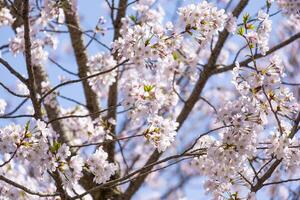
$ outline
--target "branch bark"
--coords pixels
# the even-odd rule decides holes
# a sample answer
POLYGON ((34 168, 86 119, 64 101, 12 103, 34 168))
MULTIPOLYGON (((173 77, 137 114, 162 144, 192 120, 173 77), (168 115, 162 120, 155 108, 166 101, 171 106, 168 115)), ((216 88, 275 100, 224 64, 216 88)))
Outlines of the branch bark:
POLYGON ((2 175, 0 175, 0 180, 6 182, 6 183, 15 187, 22 190, 27 193, 33 195, 43 197, 50 197, 59 196, 59 194, 57 193, 51 194, 41 193, 33 191, 30 189, 9 179, 2 175))
POLYGON ((36 119, 41 119, 42 117, 41 107, 38 100, 37 93, 36 83, 34 73, 33 64, 32 66, 31 47, 30 29, 29 16, 29 0, 24 0, 23 8, 23 12, 24 30, 25 51, 25 55, 27 71, 28 75, 27 85, 30 92, 30 97, 33 105, 34 111, 34 115, 36 119))
MULTIPOLYGON (((64 0, 63 1, 63 8, 65 16, 66 21, 70 35, 71 41, 75 56, 78 67, 78 74, 80 78, 86 77, 88 73, 88 68, 87 64, 88 60, 88 57, 86 53, 84 43, 83 36, 79 23, 79 17, 76 11, 73 10, 70 1, 64 0)), ((100 110, 97 96, 96 94, 89 85, 89 84, 87 80, 83 80, 82 82, 85 96, 86 100, 86 104, 88 109, 90 113, 96 113, 100 110)), ((91 116, 94 120, 100 116, 96 114, 91 116)))
MULTIPOLYGON (((108 96, 108 107, 115 107, 115 108, 108 111, 107 117, 105 118, 110 119, 117 120, 116 117, 117 108, 114 106, 116 106, 118 102, 118 72, 115 78, 117 80, 110 86, 108 96)), ((114 38, 112 39, 117 40, 120 36, 120 30, 122 25, 121 20, 126 14, 127 0, 120 0, 119 3, 118 10, 116 18, 113 23, 114 25, 114 38)), ((108 155, 108 159, 111 163, 115 161, 114 157, 115 151, 115 142, 111 142, 104 146, 107 151, 108 155)), ((110 132, 114 135, 116 135, 116 130, 115 124, 110 123, 110 132)), ((115 60, 117 60, 117 55, 116 53, 113 55, 115 60)), ((113 10, 110 11, 113 12, 113 10)))
MULTIPOLYGON (((66 22, 68 29, 70 33, 71 41, 72 45, 75 55, 79 73, 78 74, 81 79, 87 77, 88 71, 87 63, 88 61, 88 57, 85 50, 86 50, 83 39, 83 33, 80 28, 79 19, 78 13, 74 10, 72 10, 72 6, 69 1, 63 0, 63 9, 65 14, 66 22)), ((99 113, 100 109, 98 102, 98 99, 96 94, 89 85, 88 80, 82 80, 83 87, 86 100, 86 104, 92 119, 97 119, 100 115, 99 113)), ((93 193, 92 195, 94 199, 103 199, 114 198, 115 195, 119 195, 119 192, 113 189, 104 189, 93 193)), ((82 184, 85 189, 89 189, 97 185, 93 182, 93 176, 86 172, 84 177, 80 180, 80 184, 82 184)), ((115 106, 117 103, 117 92, 115 89, 113 90, 110 89, 109 96, 109 100, 108 107, 115 106)), ((104 150, 108 153, 108 159, 110 162, 114 162, 114 143, 110 143, 108 146, 104 146, 104 150)), ((117 17, 121 23, 121 18, 125 15, 125 11, 120 11, 117 17)), ((108 116, 108 117, 116 115, 116 109, 113 109, 108 116)), ((117 89, 117 83, 115 83, 113 87, 117 89)), ((124 0, 120 0, 121 6, 124 0)), ((118 25, 120 27, 122 26, 118 25)))

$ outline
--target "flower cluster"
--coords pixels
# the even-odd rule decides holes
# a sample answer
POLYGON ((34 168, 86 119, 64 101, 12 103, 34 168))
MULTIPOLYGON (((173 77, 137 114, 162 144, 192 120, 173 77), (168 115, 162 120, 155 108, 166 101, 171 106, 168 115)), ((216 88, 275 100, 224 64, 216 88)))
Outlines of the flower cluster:
MULTIPOLYGON (((57 93, 53 92, 51 93, 44 98, 44 104, 51 106, 53 108, 54 108, 58 105, 56 105, 56 101, 53 100, 56 98, 56 94, 57 93)), ((41 91, 42 95, 46 94, 51 88, 50 82, 48 81, 45 81, 41 82, 41 91)))
MULTIPOLYGON (((110 137, 107 132, 107 126, 106 128, 107 123, 100 118, 98 119, 93 120, 89 117, 80 118, 76 118, 72 117, 74 118, 67 118, 63 120, 64 123, 66 127, 70 138, 73 138, 71 143, 74 145, 78 145, 86 143, 95 142, 103 142, 105 138, 106 139, 110 139, 110 137)), ((88 111, 83 107, 82 106, 78 106, 72 109, 62 110, 62 115, 88 115, 88 111)))
POLYGON ((238 184, 239 177, 239 173, 244 173, 248 170, 245 165, 248 159, 253 157, 256 152, 256 148, 258 141, 258 133, 262 130, 262 126, 264 118, 264 115, 257 112, 255 108, 248 99, 240 98, 239 100, 227 103, 219 112, 219 118, 220 122, 224 123, 226 127, 220 134, 219 140, 217 140, 211 136, 207 136, 200 139, 194 149, 196 151, 200 151, 207 148, 206 154, 198 158, 194 163, 197 167, 202 175, 208 176, 209 180, 205 183, 204 188, 217 197, 221 195, 225 192, 231 192, 232 186, 238 184))
POLYGON ((170 91, 170 88, 166 86, 163 82, 161 82, 154 80, 143 80, 138 78, 134 78, 134 73, 132 77, 132 82, 129 82, 124 85, 124 91, 125 97, 123 103, 125 107, 134 109, 130 113, 130 117, 137 122, 143 119, 144 116, 157 114, 160 109, 167 108, 177 104, 178 98, 174 92, 170 91))
POLYGON ((194 165, 198 168, 200 173, 210 178, 205 185, 207 190, 217 197, 221 196, 225 192, 231 193, 234 188, 232 186, 239 184, 240 178, 244 179, 253 180, 254 174, 249 165, 250 160, 255 157, 258 153, 263 153, 270 158, 274 156, 278 159, 285 159, 284 163, 288 166, 294 166, 299 164, 299 154, 293 147, 298 145, 290 137, 291 125, 283 118, 278 118, 278 114, 293 117, 298 108, 298 105, 291 93, 285 87, 280 84, 283 73, 283 67, 280 60, 276 55, 269 59, 270 64, 266 67, 257 67, 255 64, 255 69, 245 69, 238 66, 233 71, 233 82, 241 96, 238 100, 227 103, 218 113, 219 122, 226 127, 219 135, 218 140, 211 136, 201 137, 194 149, 194 151, 206 150, 205 155, 201 156, 194 161, 194 165), (267 126, 275 122, 277 128, 270 138, 263 138, 259 135, 267 126), (262 144, 266 144, 266 146, 256 149, 262 144), (289 162, 290 158, 294 158, 295 162, 289 162), (272 121, 272 117, 280 120, 272 121), (257 149, 264 149, 261 152, 257 149))
POLYGON ((1 8, 0 13, 0 27, 3 26, 11 25, 14 21, 14 19, 12 15, 10 13, 9 9, 5 8, 1 8))
POLYGON ((147 66, 151 66, 153 62, 160 58, 162 58, 169 54, 172 54, 173 51, 180 47, 180 44, 182 40, 182 35, 178 34, 171 36, 165 34, 164 29, 160 24, 155 24, 154 26, 150 26, 146 24, 137 25, 131 28, 124 29, 122 38, 120 38, 113 43, 113 51, 118 53, 119 56, 129 60, 129 62, 134 64, 139 67, 147 66))
POLYGON ((284 121, 280 121, 281 125, 281 126, 274 131, 272 131, 272 135, 268 138, 267 137, 266 142, 262 143, 264 144, 266 149, 266 154, 270 156, 270 157, 274 156, 278 159, 283 159, 284 166, 287 168, 295 168, 299 167, 300 163, 300 153, 298 149, 299 145, 299 140, 291 136, 291 132, 292 128, 291 124, 287 123, 284 121))
POLYGON ((226 28, 228 32, 233 33, 235 33, 237 28, 237 17, 234 17, 231 13, 227 15, 229 16, 228 17, 225 28, 226 28))
POLYGON ((180 19, 183 23, 187 31, 195 30, 197 33, 197 39, 204 43, 209 40, 212 36, 216 34, 223 29, 226 23, 227 15, 226 15, 224 10, 222 9, 218 10, 213 4, 206 2, 208 1, 204 1, 196 5, 192 4, 188 5, 184 7, 179 8, 179 15, 180 19))
POLYGON ((109 179, 116 171, 117 170, 117 166, 115 164, 107 162, 108 155, 102 148, 98 148, 95 153, 91 155, 87 161, 87 165, 88 165, 90 171, 95 175, 94 179, 94 183, 95 182, 99 184, 104 183, 109 180, 109 179))
MULTIPOLYGON (((48 52, 44 50, 45 46, 49 46, 55 49, 57 46, 57 42, 56 38, 51 35, 47 34, 44 34, 42 38, 38 38, 37 34, 38 34, 37 30, 32 30, 31 33, 32 41, 32 46, 31 50, 32 58, 32 63, 36 65, 40 65, 44 63, 48 58, 48 52)), ((24 26, 16 28, 16 33, 17 31, 15 38, 11 39, 9 45, 10 51, 15 55, 24 52, 25 48, 24 39, 24 26)))
POLYGON ((161 76, 145 75, 145 79, 138 78, 138 75, 132 71, 129 71, 129 74, 126 74, 129 81, 125 81, 122 85, 122 90, 124 93, 124 99, 122 104, 126 108, 130 109, 128 117, 132 120, 132 124, 139 125, 143 124, 144 120, 148 123, 147 128, 144 132, 145 137, 160 151, 165 151, 168 146, 174 141, 174 137, 176 134, 176 130, 177 124, 172 118, 172 108, 176 105, 178 101, 178 97, 170 86, 170 80, 166 79, 163 80, 161 76), (163 111, 170 114, 168 114, 170 118, 162 117, 160 114, 163 111))
MULTIPOLYGON (((28 122, 24 128, 19 125, 12 124, 7 126, 0 130, 1 134, 0 143, 0 150, 2 155, 9 155, 9 159, 17 158, 21 162, 31 162, 31 164, 35 166, 40 166, 33 169, 35 176, 39 177, 43 175, 46 170, 54 171, 59 168, 63 166, 66 161, 65 160, 70 154, 68 147, 64 144, 58 143, 56 134, 51 130, 47 128, 45 123, 38 120, 34 128, 30 128, 30 122, 28 122)), ((8 160, 3 160, 4 165, 8 160)))
POLYGON ((89 66, 89 71, 88 75, 91 75, 96 74, 100 72, 104 72, 108 70, 111 70, 103 74, 96 76, 92 78, 88 79, 89 83, 89 84, 92 88, 97 94, 100 94, 104 92, 103 89, 110 86, 111 85, 115 82, 115 78, 117 75, 117 71, 116 69, 112 70, 113 68, 116 67, 116 63, 117 64, 112 55, 111 55, 107 53, 98 53, 90 58, 87 64, 88 68, 89 66))
POLYGON ((54 19, 59 23, 61 24, 64 23, 65 19, 64 13, 62 8, 60 7, 58 2, 49 0, 45 0, 44 3, 44 7, 41 11, 41 16, 37 21, 42 27, 46 27, 49 21, 54 19))
POLYGON ((65 188, 70 189, 74 188, 74 185, 78 184, 79 179, 83 176, 82 169, 83 171, 84 164, 85 166, 84 159, 79 155, 78 155, 71 157, 72 158, 68 161, 67 165, 64 165, 63 171, 60 171, 61 177, 63 177, 65 178, 62 178, 63 184, 65 188))
MULTIPOLYGON (((268 43, 269 41, 269 35, 271 31, 272 26, 272 22, 269 18, 269 15, 260 10, 258 14, 258 19, 260 22, 257 31, 249 31, 245 36, 247 39, 252 49, 255 45, 257 45, 262 55, 265 55, 266 53, 269 49, 268 43)), ((252 25, 249 26, 252 27, 252 25)))
POLYGON ((246 77, 242 75, 243 70, 238 66, 234 69, 234 83, 239 92, 243 95, 247 96, 257 103, 262 110, 269 113, 273 110, 281 114, 290 116, 292 114, 297 112, 298 105, 293 95, 288 88, 281 85, 281 77, 284 76, 283 70, 283 66, 282 62, 278 56, 274 54, 274 56, 270 58, 270 64, 266 67, 262 67, 261 65, 256 67, 257 73, 251 73, 250 75, 246 75, 246 77))
MULTIPOLYGON (((160 118, 168 121, 172 124, 176 124, 174 117, 174 109, 178 102, 176 76, 181 76, 191 81, 195 81, 199 73, 197 66, 199 59, 199 45, 192 50, 190 45, 186 45, 183 41, 188 42, 183 36, 186 33, 193 34, 194 30, 201 36, 201 40, 207 41, 225 27, 227 16, 223 10, 219 10, 211 4, 204 2, 197 5, 184 7, 179 9, 180 17, 184 16, 189 20, 192 14, 195 18, 195 25, 190 22, 186 22, 184 31, 178 32, 170 21, 164 26, 157 22, 153 24, 148 21, 144 23, 137 17, 124 18, 121 32, 122 36, 113 42, 113 53, 117 54, 120 60, 129 61, 124 70, 120 85, 124 95, 122 105, 126 108, 130 110, 128 115, 133 125, 141 125, 146 122, 147 126, 146 132, 153 133, 145 135, 156 148, 163 152, 171 143, 175 134, 176 126, 174 125, 170 132, 162 131, 152 130, 152 119, 160 118)), ((151 3, 150 1, 141 1, 136 6, 137 10, 147 9, 151 3)), ((234 28, 236 19, 234 17, 229 24, 234 28)))
MULTIPOLYGON (((30 27, 31 47, 32 63, 35 65, 43 65, 48 58, 48 52, 44 49, 48 46, 54 49, 56 49, 58 41, 53 35, 46 32, 40 30, 46 28, 49 23, 54 19, 59 18, 63 18, 63 13, 62 9, 58 7, 57 3, 53 1, 45 1, 43 9, 41 9, 40 13, 41 17, 38 18, 31 21, 30 27)), ((16 36, 10 39, 9 46, 10 51, 15 55, 19 53, 23 53, 25 49, 24 38, 24 29, 23 25, 16 28, 16 36)), ((61 23, 63 21, 60 19, 61 23)))
POLYGON ((151 9, 151 7, 154 3, 156 1, 152 0, 140 0, 142 1, 138 1, 136 5, 133 8, 133 10, 136 10, 138 14, 138 17, 133 17, 132 15, 132 19, 136 22, 144 23, 148 24, 153 25, 159 22, 162 22, 163 18, 165 13, 164 14, 163 8, 162 10, 160 6, 158 9, 151 9))
POLYGON ((173 121, 169 119, 164 119, 163 117, 159 116, 154 116, 148 119, 149 126, 144 133, 145 137, 157 148, 159 152, 162 152, 166 150, 171 144, 174 140, 175 137, 177 133, 176 131, 178 126, 178 123, 173 121))
MULTIPOLYGON (((24 170, 30 170, 33 177, 46 180, 51 172, 55 173, 58 172, 61 176, 64 187, 70 189, 74 187, 74 185, 78 184, 78 181, 83 175, 82 171, 84 166, 87 165, 89 169, 95 176, 94 182, 99 183, 104 183, 115 173, 117 166, 112 163, 108 163, 107 158, 108 156, 106 152, 100 148, 93 154, 86 158, 79 154, 71 157, 71 151, 68 145, 60 142, 58 135, 43 122, 39 120, 28 122, 25 127, 19 125, 11 124, 6 126, 0 130, 0 154, 4 156, 1 159, 1 167, 15 163, 16 163, 29 167, 24 170)), ((92 133, 89 134, 97 134, 97 128, 93 128, 92 133)), ((95 135, 91 137, 97 138, 95 135)), ((8 171, 11 168, 7 168, 8 171)))
POLYGON ((262 54, 265 55, 268 50, 269 50, 268 43, 269 39, 269 35, 271 31, 272 26, 272 22, 269 18, 269 15, 263 12, 264 11, 259 11, 258 16, 258 18, 261 22, 257 31, 258 35, 258 46, 262 54))
POLYGON ((276 2, 278 5, 283 11, 286 15, 298 15, 299 17, 300 11, 300 2, 297 0, 276 0, 276 2))

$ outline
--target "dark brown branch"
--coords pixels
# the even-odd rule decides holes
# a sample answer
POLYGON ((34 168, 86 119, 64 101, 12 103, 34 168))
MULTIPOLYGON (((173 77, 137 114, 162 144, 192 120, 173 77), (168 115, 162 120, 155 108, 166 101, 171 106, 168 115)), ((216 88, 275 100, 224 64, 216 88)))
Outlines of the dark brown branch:
POLYGON ((86 108, 86 105, 76 100, 69 97, 63 96, 65 95, 58 94, 58 98, 59 97, 66 100, 74 103, 78 105, 82 106, 86 108))
POLYGON ((282 82, 282 84, 292 86, 300 86, 300 83, 294 83, 282 82))
MULTIPOLYGON (((69 147, 74 148, 79 148, 91 146, 99 146, 104 144, 110 141, 106 141, 102 142, 90 143, 78 145, 72 145, 69 147)), ((127 140, 133 138, 144 136, 144 134, 137 134, 139 135, 135 135, 124 137, 123 137, 112 139, 112 141, 118 141, 127 140)))
POLYGON ((54 194, 50 194, 35 192, 22 185, 15 182, 9 179, 2 175, 0 175, 0 180, 4 181, 4 182, 17 188, 20 189, 29 194, 42 197, 48 197, 59 196, 59 194, 55 193, 54 194))
MULTIPOLYGON (((288 39, 280 43, 273 47, 268 51, 267 50, 266 55, 258 54, 254 55, 254 59, 257 59, 262 58, 273 53, 278 50, 290 44, 300 38, 300 32, 292 36, 288 39)), ((213 74, 216 74, 224 72, 231 70, 235 67, 235 63, 232 63, 232 64, 222 68, 220 68, 213 70, 213 74)), ((240 62, 239 61, 240 66, 245 66, 251 62, 252 62, 252 58, 249 58, 244 60, 240 62)))
POLYGON ((28 98, 29 96, 28 95, 24 95, 18 94, 17 93, 13 91, 8 87, 1 82, 0 83, 0 84, 6 91, 15 96, 23 98, 28 98))
MULTIPOLYGON (((87 63, 88 61, 88 57, 86 53, 83 40, 83 36, 79 23, 79 18, 77 12, 74 10, 72 10, 72 6, 68 0, 66 0, 62 1, 63 5, 62 5, 64 12, 66 21, 70 35, 71 41, 75 56, 78 67, 78 74, 80 78, 83 78, 87 76, 88 72, 88 68, 87 63)), ((87 80, 82 80, 83 87, 86 100, 86 104, 89 112, 92 113, 96 113, 100 110, 99 105, 98 99, 96 94, 89 85, 89 84, 87 80)), ((94 119, 98 117, 98 115, 92 115, 93 120, 94 119)))
MULTIPOLYGON (((264 185, 264 182, 269 179, 282 161, 284 159, 276 159, 274 162, 261 178, 260 177, 258 181, 251 189, 252 192, 256 192, 260 190, 264 185)), ((289 133, 289 138, 293 138, 297 132, 298 126, 300 122, 300 112, 299 112, 296 119, 295 118, 294 124, 292 128, 290 135, 289 133)))
POLYGON ((10 116, 15 113, 27 102, 29 98, 24 99, 18 106, 17 106, 11 111, 7 113, 6 113, 3 115, 2 116, 0 115, 2 117, 10 116))
MULTIPOLYGON (((93 192, 103 188, 108 187, 120 182, 125 181, 129 179, 135 175, 141 173, 143 177, 146 174, 149 174, 149 170, 151 173, 151 169, 155 166, 159 164, 164 163, 170 160, 187 157, 191 157, 203 155, 202 153, 195 154, 191 154, 187 153, 188 154, 178 154, 170 156, 147 165, 146 165, 139 169, 125 176, 124 177, 109 181, 103 184, 97 186, 93 188, 88 190, 81 194, 72 198, 73 199, 81 198, 82 197, 93 192), (143 174, 144 172, 145 174, 143 174)), ((122 195, 121 199, 123 200, 124 198, 122 195)), ((141 176, 139 176, 135 178, 139 178, 141 176)))
POLYGON ((181 188, 190 181, 193 177, 194 176, 186 176, 182 177, 178 184, 177 184, 166 191, 160 198, 161 199, 166 199, 173 193, 177 190, 181 188))
POLYGON ((300 181, 300 178, 296 178, 294 179, 290 179, 278 181, 266 183, 265 182, 264 186, 272 185, 286 183, 291 182, 300 181))
POLYGON ((48 59, 59 68, 63 71, 71 75, 78 77, 78 74, 73 72, 72 72, 64 67, 53 59, 49 57, 48 59))
POLYGON ((85 115, 68 115, 56 118, 51 120, 46 123, 49 124, 50 124, 56 121, 57 121, 70 118, 82 118, 89 117, 93 115, 98 115, 104 112, 106 112, 114 108, 109 108, 101 110, 96 113, 89 113, 85 115))
POLYGON ((127 60, 123 62, 110 69, 103 71, 87 76, 83 77, 79 79, 69 80, 71 81, 66 81, 55 86, 44 94, 40 99, 40 100, 39 104, 40 103, 49 95, 59 88, 64 86, 80 82, 85 81, 86 81, 91 78, 102 75, 103 74, 108 73, 118 68, 118 67, 126 62, 127 62, 127 60))
MULTIPOLYGON (((114 38, 112 39, 116 40, 121 36, 120 34, 120 30, 122 25, 121 20, 124 16, 125 18, 126 12, 127 0, 120 0, 119 2, 118 9, 119 7, 115 21, 113 21, 114 29, 115 27, 114 34, 114 38)), ((109 108, 116 105, 118 101, 118 72, 115 78, 116 80, 109 88, 108 96, 108 100, 107 104, 109 108)), ((115 147, 115 142, 111 142, 105 146, 105 150, 107 151, 108 155, 108 159, 110 162, 114 162, 114 157, 115 151, 114 153, 115 147)), ((115 109, 111 109, 107 114, 106 119, 112 119, 117 122, 116 116, 117 110, 115 109)), ((115 125, 110 123, 110 132, 114 134, 115 135, 116 134, 115 125)), ((117 55, 117 53, 113 54, 115 60, 118 60, 117 55)), ((113 12, 113 10, 110 11, 113 12)))
POLYGON ((10 64, 0 57, 0 62, 5 68, 9 70, 9 72, 19 79, 20 81, 26 85, 27 85, 27 80, 18 72, 13 68, 10 64))

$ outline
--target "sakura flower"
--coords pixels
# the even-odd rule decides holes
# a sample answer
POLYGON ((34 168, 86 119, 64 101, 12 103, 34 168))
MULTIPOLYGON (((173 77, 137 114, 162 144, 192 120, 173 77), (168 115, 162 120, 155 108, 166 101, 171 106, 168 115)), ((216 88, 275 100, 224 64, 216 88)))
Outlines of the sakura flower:
MULTIPOLYGON (((105 139, 106 135, 108 135, 105 129, 105 122, 100 118, 93 120, 89 117, 85 118, 77 119, 79 118, 73 118, 65 119, 64 121, 66 128, 68 131, 69 137, 75 138, 71 141, 72 144, 77 145, 82 144, 88 142, 101 142, 105 139)), ((62 110, 62 114, 65 115, 75 114, 78 115, 85 115, 89 112, 83 107, 79 107, 78 105, 78 107, 65 110, 62 110)))
POLYGON ((81 175, 82 168, 84 165, 84 163, 83 158, 78 155, 74 156, 70 159, 69 165, 71 169, 72 168, 73 169, 75 174, 81 175))
POLYGON ((235 17, 231 14, 229 14, 228 17, 225 28, 226 28, 228 32, 233 33, 237 32, 236 31, 237 25, 237 18, 235 17))
POLYGON ((95 92, 99 94, 103 93, 103 88, 108 87, 114 83, 115 82, 115 78, 117 74, 117 70, 112 70, 111 69, 115 67, 117 63, 111 55, 107 53, 98 53, 90 58, 87 64, 89 67, 89 75, 90 75, 109 70, 111 71, 89 79, 89 83, 92 88, 95 92))
POLYGON ((276 2, 278 5, 283 11, 286 15, 299 15, 300 13, 300 2, 297 0, 276 0, 276 2))
POLYGON ((44 121, 38 120, 37 119, 36 124, 37 128, 41 133, 44 138, 45 138, 51 135, 51 130, 47 127, 46 123, 42 122, 44 121))
POLYGON ((144 132, 146 138, 157 148, 159 152, 165 151, 171 144, 174 140, 175 135, 176 137, 177 132, 176 132, 178 125, 178 123, 169 119, 164 119, 163 117, 159 116, 154 116, 148 119, 149 124, 149 128, 144 132))
POLYGON ((9 9, 8 9, 4 7, 0 9, 0 27, 3 26, 11 25, 14 21, 14 19, 12 15, 10 13, 9 9))
POLYGON ((152 0, 140 0, 142 1, 138 1, 134 7, 133 5, 133 10, 136 10, 139 15, 139 16, 137 20, 143 23, 145 23, 153 25, 157 23, 162 21, 165 13, 164 12, 164 11, 159 5, 157 9, 152 9, 151 7, 154 3, 156 1, 152 0))
POLYGON ((19 142, 22 136, 21 135, 23 132, 23 130, 21 126, 19 125, 12 124, 5 126, 6 127, 0 129, 0 151, 2 155, 4 154, 13 152, 16 148, 17 147, 16 144, 17 143, 19 142))
POLYGON ((270 147, 267 152, 268 152, 270 156, 272 154, 274 153, 278 159, 280 159, 288 157, 291 151, 290 150, 289 146, 292 142, 292 141, 288 136, 287 134, 281 135, 278 133, 273 135, 270 141, 271 141, 271 143, 270 147))
POLYGON ((188 5, 184 7, 179 8, 179 16, 184 25, 187 30, 191 29, 195 29, 197 33, 198 33, 197 38, 203 42, 210 39, 213 35, 215 35, 224 28, 226 22, 227 16, 224 10, 222 9, 219 10, 210 3, 206 2, 208 1, 204 1, 196 5, 192 4, 188 5))
POLYGON ((98 148, 96 152, 90 156, 86 163, 87 163, 88 166, 90 171, 95 175, 94 180, 94 182, 99 184, 104 183, 109 180, 112 175, 114 175, 115 171, 117 170, 117 166, 115 164, 107 162, 108 155, 101 147, 99 148, 98 148))
MULTIPOLYGON (((44 103, 52 107, 53 109, 56 105, 54 104, 57 102, 53 100, 56 98, 56 94, 57 93, 53 92, 51 93, 44 98, 44 103)), ((50 82, 48 81, 43 81, 42 83, 41 81, 41 86, 42 94, 46 94, 51 88, 50 82)))
POLYGON ((69 146, 68 147, 65 143, 63 144, 62 144, 58 150, 56 155, 58 159, 59 158, 61 160, 66 160, 71 154, 69 146))
POLYGON ((257 32, 258 34, 258 45, 262 54, 265 55, 266 53, 269 49, 268 45, 269 35, 271 31, 272 22, 269 18, 268 20, 269 17, 267 13, 263 13, 261 10, 258 15, 258 19, 262 21, 259 27, 257 32))
POLYGON ((16 89, 19 94, 24 95, 29 95, 29 91, 26 85, 18 79, 16 85, 16 89))
POLYGON ((160 58, 163 58, 167 55, 172 53, 175 49, 179 48, 182 40, 182 36, 180 34, 176 34, 171 36, 164 34, 164 28, 159 24, 152 26, 147 25, 149 24, 143 24, 141 25, 136 25, 133 27, 128 27, 122 38, 120 38, 113 43, 113 52, 117 52, 120 58, 129 59, 129 63, 130 62, 139 67, 149 66, 151 68, 152 63, 160 58))
POLYGON ((141 121, 145 115, 145 113, 155 114, 161 109, 168 109, 169 106, 174 105, 178 102, 178 98, 174 92, 168 87, 165 82, 157 80, 143 80, 139 78, 133 74, 127 76, 131 78, 131 82, 127 82, 123 85, 123 89, 125 94, 125 98, 123 103, 125 107, 133 109, 130 112, 130 116, 133 120, 133 121, 137 123, 141 121))

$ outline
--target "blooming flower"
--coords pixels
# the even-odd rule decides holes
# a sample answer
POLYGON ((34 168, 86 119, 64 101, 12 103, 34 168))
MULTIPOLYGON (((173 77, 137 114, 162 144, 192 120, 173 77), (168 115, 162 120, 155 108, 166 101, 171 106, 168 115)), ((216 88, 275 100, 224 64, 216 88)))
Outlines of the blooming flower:
POLYGON ((10 25, 14 22, 14 18, 13 17, 10 13, 9 9, 6 8, 4 7, 0 9, 0 27, 3 26, 10 25))
POLYGON ((101 147, 97 149, 95 153, 90 156, 86 163, 87 163, 88 166, 90 171, 95 175, 94 180, 94 182, 99 184, 104 183, 109 180, 112 175, 114 174, 117 169, 117 167, 115 164, 107 162, 108 155, 101 147))
POLYGON ((200 41, 204 42, 208 40, 214 35, 216 34, 224 28, 226 22, 227 16, 224 10, 222 9, 219 10, 210 3, 206 2, 208 1, 204 1, 196 5, 194 4, 190 4, 184 7, 179 8, 179 16, 184 25, 187 30, 194 29, 198 33, 197 37, 200 41))
POLYGON ((300 13, 300 2, 297 0, 276 0, 276 2, 278 5, 283 11, 286 15, 299 15, 300 13))
POLYGON ((165 151, 171 144, 174 140, 174 138, 177 133, 176 131, 179 124, 169 119, 164 119, 163 117, 159 116, 154 116, 148 119, 149 126, 148 128, 144 133, 145 137, 157 148, 159 152, 165 151))
MULTIPOLYGON (((107 53, 98 53, 90 58, 87 64, 89 68, 89 74, 87 75, 90 75, 109 70, 115 67, 117 63, 111 55, 107 53)), ((103 89, 110 86, 111 85, 115 82, 115 78, 117 74, 117 70, 115 69, 116 70, 111 70, 111 71, 89 79, 89 83, 92 88, 95 92, 99 94, 103 93, 103 89)))

